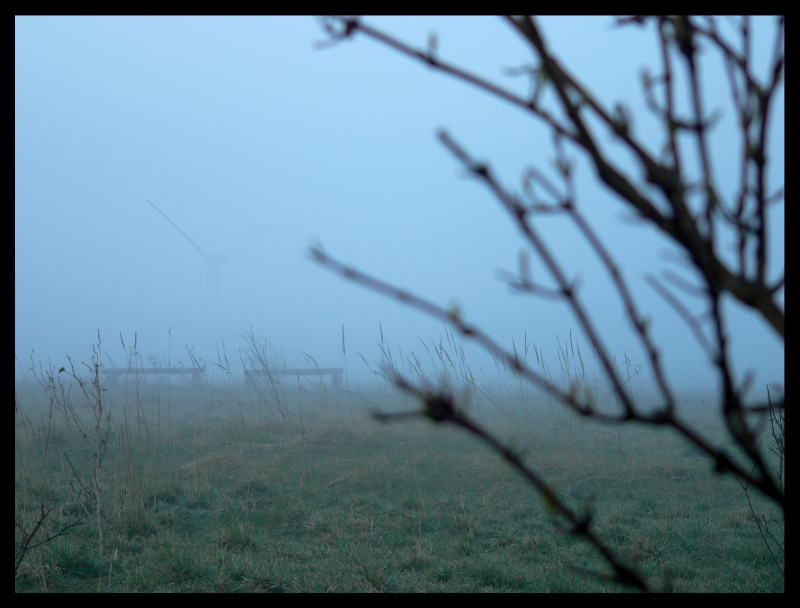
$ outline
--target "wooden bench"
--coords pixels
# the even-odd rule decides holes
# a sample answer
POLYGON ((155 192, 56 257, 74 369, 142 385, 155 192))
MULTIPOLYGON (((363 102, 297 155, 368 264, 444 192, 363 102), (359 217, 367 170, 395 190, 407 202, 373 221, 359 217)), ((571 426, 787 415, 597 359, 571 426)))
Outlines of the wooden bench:
POLYGON ((192 387, 198 388, 201 384, 201 379, 206 370, 206 366, 200 367, 162 368, 106 368, 102 370, 104 378, 115 386, 120 387, 123 379, 127 376, 159 375, 177 375, 184 376, 191 373, 192 379, 192 387))
POLYGON ((245 370, 245 377, 253 381, 252 378, 262 376, 269 376, 273 375, 277 377, 290 376, 327 376, 331 376, 331 386, 333 390, 341 390, 342 386, 342 382, 343 368, 276 368, 267 370, 259 369, 245 370))

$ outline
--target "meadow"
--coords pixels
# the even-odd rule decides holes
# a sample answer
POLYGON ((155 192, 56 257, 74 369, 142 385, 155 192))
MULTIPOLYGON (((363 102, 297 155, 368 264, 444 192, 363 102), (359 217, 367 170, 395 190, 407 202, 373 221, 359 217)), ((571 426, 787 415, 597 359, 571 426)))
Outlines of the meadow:
MULTIPOLYGON (((101 390, 104 409, 99 419, 79 387, 40 367, 43 384, 30 377, 17 383, 15 419, 15 548, 40 517, 42 503, 50 512, 34 540, 44 540, 73 522, 79 525, 24 554, 15 577, 15 591, 80 592, 258 592, 438 591, 447 592, 584 592, 621 590, 600 576, 610 571, 590 546, 564 532, 562 523, 521 476, 474 437, 422 418, 381 424, 370 416, 371 410, 404 411, 420 407, 377 374, 375 383, 333 391, 327 383, 291 379, 259 389, 231 379, 198 387, 133 378, 124 387, 101 390), (100 471, 95 456, 98 445, 102 455, 100 471)), ((653 585, 681 592, 783 592, 784 576, 760 536, 742 488, 732 476, 715 474, 711 463, 681 438, 666 431, 630 425, 612 426, 574 417, 559 405, 502 373, 495 382, 457 384, 460 360, 452 350, 437 353, 443 365, 449 360, 452 386, 472 416, 509 444, 573 506, 591 514, 599 536, 630 564, 635 564, 653 585)), ((684 395, 681 415, 721 445, 725 439, 709 396, 684 395)), ((766 500, 754 495, 756 512, 779 515, 766 500)))

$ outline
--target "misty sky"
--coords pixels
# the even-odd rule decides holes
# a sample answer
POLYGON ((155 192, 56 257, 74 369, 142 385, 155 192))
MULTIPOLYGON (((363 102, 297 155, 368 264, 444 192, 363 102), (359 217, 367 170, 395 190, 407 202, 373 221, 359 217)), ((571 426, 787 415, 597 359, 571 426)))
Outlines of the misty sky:
MULTIPOLYGON (((464 315, 507 346, 527 335, 558 369, 556 340, 581 335, 577 324, 564 304, 514 294, 496 277, 499 269, 515 270, 522 242, 513 224, 483 185, 469 178, 434 136, 443 127, 475 157, 488 161, 509 189, 517 189, 526 166, 550 171, 553 149, 549 130, 524 112, 360 36, 323 50, 314 45, 327 37, 313 18, 15 18, 15 350, 18 375, 31 357, 61 365, 67 355, 86 361, 99 329, 105 350, 117 366, 125 364, 119 333, 130 347, 136 331, 141 353, 188 363, 187 346, 207 364, 216 360, 216 347, 224 340, 230 355, 243 345, 241 331, 269 339, 290 365, 306 366, 301 353, 312 355, 320 366, 343 366, 342 325, 346 331, 348 368, 352 377, 366 377, 366 367, 356 353, 376 362, 380 324, 387 340, 407 353, 426 354, 419 341, 440 340, 442 324, 329 273, 309 260, 308 247, 318 241, 333 256, 442 305, 458 304, 464 315), (229 251, 230 261, 220 267, 220 298, 215 312, 204 259, 147 201, 151 201, 208 253, 214 254, 269 226, 267 230, 229 251)), ((569 152, 578 162, 577 201, 616 255, 642 309, 655 320, 654 332, 674 384, 687 389, 709 387, 715 380, 710 366, 681 320, 645 283, 644 276, 668 269, 692 277, 669 257, 676 249, 648 227, 630 222, 621 204, 594 183, 594 175, 577 150, 569 152)), ((540 22, 553 51, 609 108, 622 99, 632 108, 634 132, 657 152, 661 144, 657 123, 644 106, 639 74, 645 65, 657 74, 660 61, 651 29, 614 29, 609 18, 545 18, 540 22)), ((506 69, 532 63, 532 54, 517 34, 499 18, 366 18, 366 22, 424 49, 431 31, 437 34, 439 56, 524 94, 529 81, 506 74, 506 69)), ((540 228, 572 277, 580 277, 582 293, 616 358, 645 362, 601 267, 565 220, 544 217, 540 228)), ((728 306, 736 375, 753 368, 758 386, 784 380, 783 343, 753 314, 728 306)), ((715 54, 705 53, 702 68, 708 108, 720 107, 724 116, 713 137, 714 170, 727 197, 736 188, 738 141, 726 77, 715 54)), ((772 120, 770 191, 784 181, 783 94, 781 90, 772 120)), ((781 275, 784 265, 784 208, 774 209, 770 277, 781 275)), ((773 22, 757 21, 755 52, 760 76, 771 51, 773 22)), ((476 378, 495 367, 479 348, 464 344, 476 378)), ((626 155, 615 161, 640 173, 626 155)), ((546 279, 539 263, 533 263, 534 278, 546 279)))

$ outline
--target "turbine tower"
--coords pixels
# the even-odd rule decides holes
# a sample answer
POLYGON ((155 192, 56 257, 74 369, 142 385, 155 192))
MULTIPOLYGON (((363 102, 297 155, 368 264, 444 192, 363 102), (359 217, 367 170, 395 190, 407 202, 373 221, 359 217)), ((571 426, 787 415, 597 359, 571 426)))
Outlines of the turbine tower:
POLYGON ((219 309, 219 299, 220 265, 230 261, 230 257, 227 252, 264 232, 275 224, 270 225, 227 248, 216 253, 208 254, 187 234, 165 214, 149 200, 147 202, 175 228, 200 254, 206 262, 207 270, 207 289, 210 294, 214 308, 215 315, 219 309))

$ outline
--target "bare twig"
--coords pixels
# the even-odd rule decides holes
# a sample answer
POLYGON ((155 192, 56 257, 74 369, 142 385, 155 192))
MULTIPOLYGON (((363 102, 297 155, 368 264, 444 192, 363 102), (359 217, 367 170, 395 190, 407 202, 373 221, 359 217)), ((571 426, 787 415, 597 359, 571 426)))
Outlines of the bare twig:
MULTIPOLYGON (((756 309, 782 338, 785 332, 785 314, 762 278, 750 279, 739 272, 734 271, 713 251, 714 243, 711 235, 701 233, 685 198, 688 183, 680 173, 680 165, 669 167, 657 162, 632 135, 626 123, 605 110, 591 94, 555 60, 546 45, 533 19, 529 17, 508 18, 508 22, 529 41, 541 60, 541 66, 537 69, 539 88, 551 84, 555 89, 563 109, 569 118, 571 126, 563 124, 534 100, 529 101, 469 72, 440 60, 432 54, 412 48, 398 40, 363 23, 360 19, 339 17, 325 22, 325 28, 335 42, 360 32, 406 55, 453 76, 532 113, 551 127, 558 135, 567 139, 587 152, 601 180, 643 218, 649 221, 686 250, 707 281, 730 293, 745 305, 756 309), (647 180, 659 188, 672 211, 671 216, 660 212, 656 203, 644 195, 606 156, 581 115, 581 109, 584 105, 591 109, 629 149, 641 163, 647 180)), ((709 170, 705 172, 706 216, 710 215, 718 201, 709 170)), ((769 92, 773 92, 783 77, 783 53, 777 50, 769 92)), ((760 145, 754 152, 757 158, 759 192, 765 193, 763 163, 764 147, 760 145)), ((704 139, 709 123, 700 116, 686 125, 704 139)), ((688 51, 692 40, 682 33, 680 40, 688 51)), ((766 145, 766 119, 758 143, 766 145)), ((692 21, 687 21, 686 30, 702 32, 692 21)), ((680 28, 681 21, 670 22, 673 29, 680 28)), ((780 49, 782 35, 775 48, 780 49)), ((675 118, 672 123, 676 128, 679 122, 675 118)), ((780 20, 780 34, 784 31, 780 20)), ((769 103, 772 94, 764 100, 769 103)), ((678 40, 678 32, 672 35, 678 40)))
POLYGON ((577 414, 603 422, 612 423, 634 421, 651 425, 672 427, 711 459, 717 472, 729 472, 750 483, 783 507, 784 497, 770 476, 754 477, 723 450, 714 446, 694 429, 673 414, 666 414, 663 406, 650 415, 634 409, 632 414, 612 415, 597 410, 592 402, 573 391, 563 391, 550 380, 525 365, 520 358, 504 349, 476 326, 465 322, 459 312, 446 310, 405 290, 401 290, 381 280, 363 273, 332 258, 318 245, 309 250, 314 261, 348 279, 414 308, 448 324, 463 335, 478 342, 491 354, 501 360, 517 373, 566 405, 577 414))
MULTIPOLYGON (((446 131, 439 131, 439 139, 473 176, 482 181, 495 196, 545 266, 555 287, 545 287, 532 279, 526 251, 520 254, 518 275, 503 272, 500 277, 515 290, 566 302, 595 351, 607 379, 622 405, 622 413, 614 416, 599 410, 588 395, 579 396, 575 389, 561 390, 546 374, 533 371, 515 350, 505 350, 475 326, 465 322, 457 308, 448 310, 334 260, 319 247, 310 249, 314 259, 334 272, 443 321, 486 348, 494 359, 565 403, 575 413, 605 422, 637 422, 671 427, 712 459, 717 472, 731 471, 745 488, 754 487, 784 508, 783 468, 775 481, 755 441, 759 427, 750 428, 746 414, 782 411, 783 406, 743 404, 752 377, 747 374, 737 386, 728 351, 728 332, 721 308, 721 298, 726 292, 755 311, 784 340, 785 314, 778 293, 783 287, 783 276, 772 284, 767 284, 767 205, 782 197, 782 188, 769 197, 766 182, 766 141, 770 105, 783 78, 783 17, 779 18, 774 54, 767 83, 761 85, 752 72, 750 22, 744 17, 741 22, 742 53, 722 39, 712 18, 634 16, 618 20, 619 26, 656 20, 663 75, 656 78, 644 73, 645 98, 650 109, 665 123, 665 163, 654 158, 633 134, 630 113, 621 103, 610 113, 553 55, 533 17, 515 16, 506 20, 529 44, 539 63, 516 71, 531 75, 533 88, 528 100, 438 58, 433 47, 421 52, 355 18, 332 18, 323 24, 333 43, 360 32, 400 52, 519 107, 546 123, 554 134, 557 171, 565 187, 564 194, 537 168, 527 170, 523 182, 526 202, 502 187, 488 164, 475 161, 446 131), (563 140, 584 151, 600 179, 631 210, 676 244, 700 279, 697 287, 670 273, 666 278, 705 302, 711 323, 710 338, 682 302, 653 277, 647 279, 685 322, 718 372, 722 413, 731 438, 748 459, 748 465, 739 464, 676 416, 674 397, 646 319, 638 309, 619 266, 576 205, 571 162, 563 151, 563 140), (619 374, 577 290, 533 224, 534 215, 567 213, 609 274, 635 335, 648 357, 662 401, 652 414, 638 410, 625 379, 619 374), (709 134, 719 113, 706 114, 697 60, 700 42, 709 44, 723 55, 742 134, 741 180, 735 206, 726 203, 717 192, 710 155, 709 134), (598 124, 609 130, 640 165, 643 177, 636 180, 615 164, 591 126, 598 124), (690 116, 678 116, 674 64, 676 59, 686 64, 687 81, 683 85, 690 98, 690 116), (698 176, 687 176, 681 153, 681 137, 692 139, 699 161, 698 176), (721 226, 733 231, 739 262, 732 265, 720 251, 721 226), (563 117, 559 119, 541 105, 542 91, 548 87, 554 93, 563 117), (664 83, 663 101, 656 101, 654 84, 664 83), (552 200, 540 201, 535 188, 540 187, 552 200), (658 197, 650 196, 644 184, 655 186, 658 197)), ((448 420, 476 434, 503 454, 502 446, 482 429, 459 414, 444 394, 425 392, 396 377, 394 384, 419 398, 427 406, 423 413, 437 421, 448 420)), ((547 498, 546 487, 526 473, 532 484, 547 498)), ((620 577, 616 562, 602 554, 620 577)), ((766 526, 761 537, 772 536, 766 526)))
MULTIPOLYGON (((766 516, 757 513, 750 494, 750 484, 738 479, 745 494, 752 517, 758 529, 763 542, 780 572, 784 574, 784 561, 785 551, 783 526, 776 518, 772 517, 772 522, 778 529, 778 533, 781 538, 777 538, 769 521, 766 516), (780 551, 780 555, 777 555, 773 548, 780 551)), ((784 426, 783 403, 773 404, 769 388, 767 385, 768 403, 765 411, 769 414, 773 444, 770 448, 778 457, 778 468, 777 475, 782 491, 783 487, 783 475, 785 463, 784 446, 784 426)))
POLYGON ((64 524, 57 532, 34 544, 31 544, 34 538, 51 511, 46 509, 42 502, 40 509, 40 515, 35 524, 33 529, 29 532, 21 523, 15 522, 15 526, 20 531, 21 536, 15 552, 15 577, 17 573, 26 553, 30 550, 46 544, 54 539, 67 534, 70 529, 83 524, 82 520, 77 520, 68 524, 64 524))
POLYGON ((395 372, 394 383, 399 389, 417 398, 424 407, 421 412, 404 412, 393 414, 387 414, 379 411, 373 412, 373 417, 384 422, 422 416, 429 418, 437 423, 448 422, 463 429, 479 438, 501 456, 536 488, 548 509, 564 517, 570 524, 568 533, 583 538, 596 549, 614 571, 614 576, 607 580, 636 588, 643 591, 652 591, 638 571, 624 565, 614 553, 594 532, 591 527, 592 519, 589 513, 580 515, 567 506, 543 477, 523 462, 519 455, 458 409, 452 395, 443 391, 427 391, 413 385, 400 375, 395 372))

